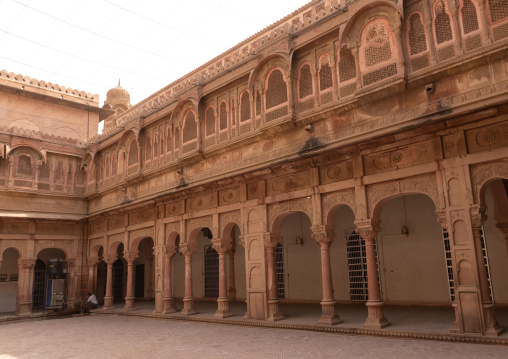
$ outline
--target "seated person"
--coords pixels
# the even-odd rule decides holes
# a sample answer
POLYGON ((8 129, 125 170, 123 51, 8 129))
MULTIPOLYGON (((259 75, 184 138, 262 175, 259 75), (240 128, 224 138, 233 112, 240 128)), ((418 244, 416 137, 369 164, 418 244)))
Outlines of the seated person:
POLYGON ((90 309, 96 309, 98 304, 98 302, 96 296, 90 292, 87 293, 88 298, 86 303, 83 304, 81 309, 81 313, 90 313, 90 309))

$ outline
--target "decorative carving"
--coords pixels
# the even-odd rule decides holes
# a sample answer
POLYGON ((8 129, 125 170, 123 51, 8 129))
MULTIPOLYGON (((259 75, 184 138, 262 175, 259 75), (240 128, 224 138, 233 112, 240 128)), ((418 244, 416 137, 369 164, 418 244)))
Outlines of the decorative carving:
POLYGON ((310 186, 310 177, 308 171, 302 171, 300 172, 291 174, 290 176, 269 179, 267 182, 268 186, 268 195, 271 195, 279 193, 283 193, 296 190, 302 188, 310 186))
POLYGON ((239 238, 239 244, 244 248, 246 248, 246 237, 244 235, 240 235, 239 238))
POLYGON ((375 238, 377 234, 381 231, 381 228, 379 227, 379 223, 371 219, 367 219, 367 220, 356 221, 354 222, 356 227, 357 227, 356 231, 362 238, 367 239, 371 239, 375 238))
POLYGON ((178 201, 173 203, 167 204, 165 206, 165 216, 168 217, 176 215, 182 214, 182 208, 183 210, 182 201, 178 201))
POLYGON ((202 217, 191 219, 186 221, 186 232, 188 236, 191 232, 191 231, 197 228, 201 229, 206 227, 210 229, 211 230, 213 230, 213 220, 212 216, 204 216, 206 217, 202 217))
POLYGON ((486 208, 482 207, 479 205, 474 205, 470 207, 470 211, 471 223, 473 228, 481 228, 485 222, 487 218, 486 212, 486 208))
POLYGON ((140 238, 145 238, 149 237, 153 239, 154 237, 154 228, 152 227, 148 227, 146 228, 140 229, 132 231, 129 232, 129 237, 130 241, 140 238))
POLYGON ((447 229, 447 220, 446 211, 442 210, 436 210, 437 220, 438 223, 445 229, 447 229))
POLYGON ((350 207, 356 217, 357 213, 356 204, 356 197, 353 189, 348 191, 343 191, 326 194, 322 196, 322 210, 323 222, 326 223, 326 219, 329 213, 333 206, 340 204, 344 204, 350 207))
POLYGON ((220 191, 219 192, 219 206, 221 206, 236 203, 240 201, 240 189, 238 188, 233 188, 235 189, 231 189, 220 191))
POLYGON ((18 266, 25 268, 31 268, 35 266, 36 258, 18 258, 18 266))
POLYGON ((186 201, 187 203, 187 210, 188 212, 206 209, 211 208, 213 203, 213 194, 209 194, 198 197, 192 198, 186 201))
POLYGON ((271 228, 273 224, 275 219, 280 215, 287 212, 298 212, 298 211, 306 213, 309 218, 313 218, 312 215, 312 204, 310 199, 304 198, 273 204, 268 205, 268 216, 270 228, 271 228))
POLYGON ((263 238, 265 247, 269 248, 273 248, 277 246, 278 244, 282 242, 282 238, 280 233, 277 233, 267 232, 263 234, 263 238))
POLYGON ((145 209, 145 210, 130 214, 129 215, 129 225, 132 225, 141 223, 151 221, 155 219, 155 210, 153 209, 145 209))
POLYGON ((197 249, 195 245, 188 243, 184 243, 180 244, 180 252, 185 256, 190 256, 194 254, 195 253, 197 249))
POLYGON ((480 194, 481 189, 486 182, 491 179, 496 177, 500 177, 508 179, 508 163, 504 162, 499 163, 495 163, 483 164, 475 165, 471 166, 471 174, 474 202, 477 204, 481 203, 480 194))
POLYGON ((331 226, 322 225, 318 226, 312 226, 311 229, 313 238, 319 243, 331 243, 331 242, 335 235, 335 226, 331 226))
POLYGON ((327 166, 320 167, 320 177, 323 184, 331 183, 344 180, 353 178, 353 172, 352 161, 345 161, 343 162, 337 163, 327 166))
POLYGON ((120 217, 113 218, 109 220, 109 230, 117 229, 123 227, 124 225, 124 216, 118 216, 120 217))
POLYGON ((239 210, 234 212, 222 213, 219 214, 219 236, 222 236, 224 232, 226 225, 232 222, 236 224, 241 228, 240 219, 240 214, 239 210))
POLYGON ((173 223, 168 223, 164 226, 166 226, 165 230, 166 236, 172 235, 171 234, 172 232, 176 232, 179 233, 180 231, 180 222, 171 222, 173 223))

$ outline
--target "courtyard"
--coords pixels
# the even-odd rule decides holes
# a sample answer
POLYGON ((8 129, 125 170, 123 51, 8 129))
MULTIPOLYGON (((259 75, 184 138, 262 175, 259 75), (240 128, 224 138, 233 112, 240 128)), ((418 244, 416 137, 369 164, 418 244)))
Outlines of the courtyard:
POLYGON ((449 358, 507 358, 508 349, 506 346, 395 338, 315 332, 269 328, 261 328, 175 320, 162 320, 135 316, 101 315, 92 314, 88 316, 49 320, 18 321, 0 324, 0 359, 29 358, 203 358, 209 359, 218 358, 292 359, 315 358, 449 358))

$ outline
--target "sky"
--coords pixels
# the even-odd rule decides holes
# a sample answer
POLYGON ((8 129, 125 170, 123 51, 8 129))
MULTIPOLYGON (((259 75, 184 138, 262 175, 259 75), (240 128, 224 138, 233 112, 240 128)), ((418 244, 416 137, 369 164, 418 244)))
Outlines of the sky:
POLYGON ((102 107, 108 90, 117 86, 120 78, 122 87, 129 91, 133 105, 261 30, 299 8, 311 0, 197 0, 191 1, 153 0, 0 0, 0 69, 98 95, 102 107))

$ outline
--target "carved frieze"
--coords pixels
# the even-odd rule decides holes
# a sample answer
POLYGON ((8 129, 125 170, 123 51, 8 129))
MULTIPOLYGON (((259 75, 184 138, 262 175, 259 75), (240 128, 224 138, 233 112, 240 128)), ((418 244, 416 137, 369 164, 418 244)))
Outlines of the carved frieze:
POLYGON ((9 234, 27 234, 28 232, 29 222, 4 222, 1 227, 2 233, 9 234))
POLYGON ((190 212, 207 209, 211 208, 213 204, 213 195, 211 192, 210 194, 206 194, 201 196, 192 198, 187 200, 186 203, 186 212, 190 212))
POLYGON ((3 251, 4 251, 8 248, 17 248, 21 250, 22 251, 22 255, 26 256, 27 255, 26 251, 26 247, 27 243, 25 240, 0 240, 0 256, 2 255, 3 251))
POLYGON ((326 219, 330 211, 334 206, 342 204, 349 206, 352 210, 356 218, 357 211, 356 206, 356 199, 354 189, 350 189, 352 190, 336 192, 324 194, 322 197, 322 209, 323 223, 326 223, 326 219))
POLYGON ((219 191, 219 206, 222 206, 230 204, 237 203, 240 201, 240 188, 232 188, 234 189, 230 189, 219 191))
POLYGON ((425 175, 392 182, 376 184, 367 186, 367 199, 369 214, 371 218, 375 208, 381 200, 396 194, 401 194, 422 193, 428 195, 433 201, 438 208, 439 205, 438 191, 436 173, 425 175))
POLYGON ((111 230, 123 227, 124 226, 125 218, 124 216, 118 216, 120 217, 116 217, 109 220, 109 230, 111 230))
POLYGON ((320 180, 321 184, 326 184, 330 183, 337 182, 353 178, 353 170, 352 161, 343 161, 345 162, 336 163, 331 165, 325 166, 319 168, 320 172, 320 180))
POLYGON ((364 156, 363 160, 364 166, 364 171, 366 175, 373 174, 411 165, 429 162, 433 161, 437 155, 435 152, 433 140, 421 142, 417 143, 417 144, 380 153, 364 156))
POLYGON ((186 222, 186 229, 187 235, 191 235, 190 234, 193 229, 200 228, 200 229, 206 227, 213 231, 213 220, 212 216, 206 216, 204 217, 194 218, 187 221, 186 222))
POLYGON ((480 164, 471 166, 471 177, 473 190, 474 200, 476 204, 479 204, 481 200, 480 197, 480 191, 483 185, 490 179, 495 177, 499 177, 503 178, 508 179, 508 162, 500 162, 498 163, 494 163, 480 164))
POLYGON ((133 225, 149 221, 155 220, 155 210, 151 208, 149 209, 145 209, 145 210, 134 213, 129 214, 129 225, 133 225))
POLYGON ((75 231, 75 226, 72 224, 66 224, 46 223, 38 223, 37 226, 37 233, 39 234, 68 235, 73 235, 75 231))
POLYGON ((466 131, 466 140, 469 153, 475 153, 508 146, 508 124, 506 123, 499 124, 473 129, 466 131))
POLYGON ((90 224, 90 234, 93 234, 102 233, 107 231, 107 222, 105 221, 100 221, 98 222, 94 222, 90 224))
POLYGON ((251 183, 248 183, 247 186, 247 199, 250 200, 254 199, 261 198, 265 195, 260 187, 259 182, 255 182, 251 183))
POLYGON ((180 215, 184 213, 184 208, 183 201, 176 201, 165 205, 165 216, 168 217, 178 215, 180 215))
POLYGON ((165 229, 166 236, 168 236, 172 234, 170 233, 176 232, 180 233, 180 222, 174 222, 170 223, 167 223, 165 229))
POLYGON ((311 220, 313 218, 312 213, 313 215, 312 203, 310 198, 301 198, 297 199, 268 205, 268 215, 270 230, 272 229, 272 226, 276 218, 280 215, 286 213, 297 212, 301 212, 306 213, 311 220))
POLYGON ((273 195, 292 191, 310 186, 310 176, 308 171, 301 171, 290 175, 276 178, 272 178, 267 180, 267 195, 273 195))
POLYGON ((145 228, 132 231, 129 232, 129 240, 131 241, 140 238, 145 238, 149 237, 153 239, 154 237, 154 228, 152 227, 147 227, 149 228, 145 228))

